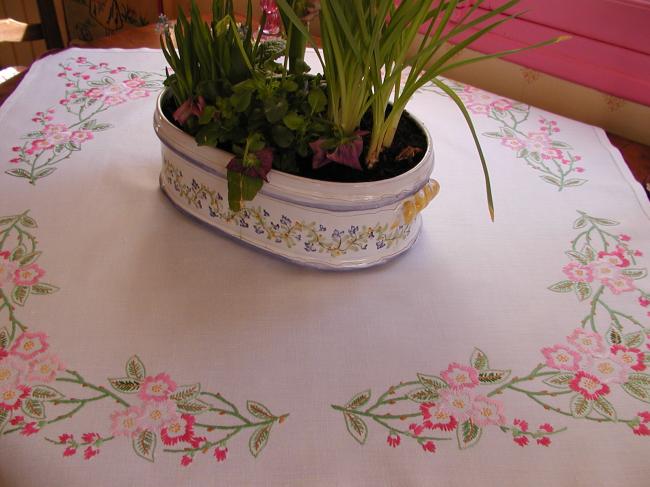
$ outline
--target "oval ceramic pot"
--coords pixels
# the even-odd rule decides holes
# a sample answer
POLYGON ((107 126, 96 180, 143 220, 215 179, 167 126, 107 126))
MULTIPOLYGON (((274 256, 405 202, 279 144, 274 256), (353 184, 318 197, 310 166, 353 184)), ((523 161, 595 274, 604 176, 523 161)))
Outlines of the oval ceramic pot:
POLYGON ((341 270, 363 268, 383 263, 403 253, 413 245, 421 229, 420 211, 438 193, 439 185, 430 178, 434 159, 428 131, 418 122, 427 137, 428 148, 421 162, 411 170, 397 177, 380 181, 359 183, 334 183, 305 178, 273 170, 268 175, 268 181, 252 201, 245 203, 238 213, 228 209, 226 167, 233 155, 220 149, 197 145, 193 137, 185 133, 170 122, 163 113, 161 104, 167 92, 162 92, 158 99, 154 119, 154 128, 162 146, 162 170, 160 176, 160 186, 171 202, 185 213, 226 234, 267 252, 296 263, 324 269, 341 270))

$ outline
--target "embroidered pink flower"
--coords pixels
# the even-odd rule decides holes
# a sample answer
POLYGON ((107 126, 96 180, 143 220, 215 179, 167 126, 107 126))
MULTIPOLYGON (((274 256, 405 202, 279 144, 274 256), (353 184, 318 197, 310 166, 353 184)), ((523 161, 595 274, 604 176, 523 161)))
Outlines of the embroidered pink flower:
POLYGON ((10 420, 10 424, 13 426, 15 426, 20 425, 24 423, 24 416, 18 415, 19 416, 15 416, 10 420))
POLYGON ((542 446, 547 447, 551 444, 551 439, 545 436, 542 437, 536 440, 536 442, 537 444, 542 446))
POLYGON ((631 370, 640 372, 646 369, 644 362, 644 353, 637 348, 630 348, 620 345, 613 345, 610 350, 619 362, 626 365, 631 370))
POLYGON ((169 397, 169 395, 175 391, 177 386, 175 382, 171 379, 169 375, 165 373, 160 373, 155 376, 147 376, 142 383, 138 395, 143 401, 166 401, 169 397))
POLYGON ((459 390, 476 387, 479 383, 477 370, 472 367, 462 365, 455 362, 450 364, 446 370, 441 373, 441 376, 452 389, 459 390))
POLYGON ((108 95, 104 100, 104 104, 109 106, 113 106, 121 104, 127 101, 126 100, 126 99, 120 96, 108 95))
POLYGON ((506 421, 503 411, 503 404, 499 401, 488 398, 485 396, 478 396, 474 398, 472 414, 472 421, 477 425, 482 427, 489 425, 503 425, 506 421))
POLYGON ((92 88, 84 92, 84 96, 88 98, 94 99, 98 99, 103 98, 104 94, 102 90, 98 88, 92 88))
POLYGON ((436 447, 433 441, 430 440, 426 442, 421 444, 422 449, 427 452, 434 453, 435 453, 436 449, 436 447))
POLYGON ((22 382, 27 369, 24 362, 13 357, 10 356, 6 359, 0 361, 0 389, 11 386, 17 385, 22 382))
POLYGON ((521 447, 524 447, 528 445, 529 441, 528 437, 526 436, 515 436, 514 438, 513 436, 513 441, 521 447))
POLYGON ((496 110, 503 111, 507 111, 512 109, 513 107, 511 101, 507 99, 502 98, 500 99, 495 101, 490 104, 490 106, 496 110))
POLYGON ((133 77, 123 82, 124 85, 132 89, 138 88, 142 87, 145 83, 145 82, 146 81, 141 78, 137 77, 133 77))
POLYGON ((574 282, 592 282, 594 278, 592 269, 588 266, 584 266, 576 262, 571 262, 564 266, 562 270, 569 279, 574 282))
POLYGON ((55 132, 50 134, 46 136, 46 141, 48 145, 47 149, 67 143, 71 137, 71 133, 68 131, 62 131, 60 132, 55 132))
POLYGON ((31 286, 38 283, 40 279, 46 272, 35 263, 33 263, 26 266, 21 267, 14 272, 14 281, 16 285, 23 286, 31 286))
POLYGON ((626 382, 629 371, 628 367, 614 356, 609 354, 587 356, 586 362, 583 366, 583 371, 596 377, 600 382, 604 384, 614 383, 619 384, 626 382))
MULTIPOLYGON (((646 299, 644 296, 640 296, 638 299, 639 304, 643 307, 648 307, 650 304, 650 300, 646 299)), ((2 265, 2 261, 0 261, 0 266, 2 265)), ((1 279, 0 281, 0 288, 1 286, 1 279)), ((0 272, 1 274, 1 269, 0 272)))
POLYGON ((622 268, 628 267, 630 265, 630 261, 625 257, 624 249, 621 247, 617 247, 616 251, 607 253, 602 251, 598 252, 598 257, 599 261, 608 263, 614 266, 622 268))
POLYGON ((0 348, 0 361, 9 356, 8 352, 5 349, 0 348))
POLYGON ((15 386, 7 386, 0 390, 0 409, 3 409, 7 411, 16 410, 20 408, 23 399, 27 397, 31 393, 31 389, 24 385, 17 385, 15 386))
POLYGON ((71 133, 70 140, 74 141, 72 142, 81 143, 93 139, 93 135, 92 131, 88 130, 78 130, 71 133))
POLYGON ((547 148, 552 148, 552 143, 550 139, 546 133, 540 132, 536 132, 534 133, 528 133, 527 140, 527 146, 531 152, 536 152, 541 153, 547 148))
POLYGON ((132 406, 124 410, 119 410, 111 413, 110 418, 111 422, 110 431, 113 436, 118 436, 135 437, 141 430, 139 423, 139 419, 142 413, 141 409, 136 406, 132 406))
POLYGON ((83 455, 85 460, 89 460, 91 459, 100 453, 100 450, 91 446, 88 446, 84 451, 84 455, 83 455))
POLYGON ((581 328, 576 328, 572 334, 567 337, 567 341, 581 352, 585 354, 592 354, 601 353, 606 350, 602 336, 595 333, 588 332, 581 328))
POLYGON ((181 414, 179 418, 169 423, 166 427, 161 430, 160 434, 162 442, 166 445, 174 445, 180 442, 191 442, 194 436, 193 426, 195 422, 195 418, 193 415, 185 414, 181 414))
POLYGON ((472 416, 473 408, 473 400, 471 395, 463 391, 457 391, 450 389, 442 389, 440 392, 440 400, 438 404, 438 409, 442 412, 454 417, 460 423, 464 422, 472 416))
POLYGON ((480 103, 469 103, 466 108, 471 112, 474 114, 479 115, 485 115, 489 113, 490 109, 489 105, 485 105, 480 103))
POLYGON ((541 350, 546 359, 546 365, 551 368, 561 370, 577 371, 579 369, 579 365, 582 358, 580 354, 566 346, 557 344, 552 347, 546 347, 541 350))
POLYGON ((13 281, 13 277, 15 272, 18 268, 18 264, 9 258, 10 254, 6 251, 0 253, 0 289, 2 288, 7 284, 13 281))
POLYGON ((57 372, 64 370, 64 366, 60 359, 55 354, 46 354, 37 358, 29 363, 29 371, 27 375, 27 380, 31 382, 39 382, 46 383, 51 382, 55 379, 57 372))
POLYGON ((46 351, 49 347, 46 334, 42 332, 24 332, 17 339, 10 351, 13 355, 17 356, 25 360, 29 360, 46 351))
POLYGON ((587 373, 583 371, 579 371, 573 380, 569 383, 569 387, 573 390, 581 394, 586 399, 594 400, 601 396, 607 395, 610 391, 609 386, 601 382, 598 377, 587 373))
POLYGON ((214 457, 216 458, 217 462, 225 461, 227 458, 228 448, 224 447, 223 448, 219 446, 215 448, 214 453, 214 457))
POLYGON ((513 424, 518 427, 521 431, 525 432, 528 431, 529 426, 527 422, 527 421, 515 418, 513 421, 513 424))
POLYGON ((97 433, 91 432, 87 432, 89 433, 83 433, 82 436, 82 441, 85 443, 93 443, 100 439, 101 438, 99 434, 97 433))
POLYGON ((64 433, 59 436, 59 442, 60 444, 64 444, 71 440, 73 440, 73 435, 68 433, 64 433))
POLYGON ((629 235, 625 234, 620 234, 619 237, 620 240, 626 242, 631 240, 631 237, 629 235))
POLYGON ((505 137, 501 139, 501 144, 514 150, 519 150, 525 148, 525 143, 524 143, 520 140, 516 138, 509 137, 505 137))
POLYGON ((193 463, 193 457, 188 455, 183 455, 180 462, 183 467, 186 467, 193 463))
POLYGON ((144 98, 149 96, 149 92, 147 90, 143 89, 132 89, 126 93, 126 95, 129 99, 133 99, 144 98))
POLYGON ((31 423, 26 423, 21 430, 20 434, 24 436, 30 436, 35 434, 39 432, 40 430, 37 426, 37 422, 29 422, 31 423))
POLYGON ((392 447, 395 448, 400 445, 401 439, 398 433, 390 432, 387 438, 387 444, 392 447))
POLYGON ((544 423, 540 425, 539 425, 538 429, 544 431, 549 432, 547 433, 552 433, 554 430, 553 426, 548 423, 544 423))
POLYGON ((620 274, 616 266, 606 261, 599 261, 589 264, 590 269, 591 268, 594 278, 599 280, 615 278, 620 274))
POLYGON ((64 450, 63 452, 63 456, 66 457, 72 456, 76 454, 77 450, 75 447, 71 446, 67 446, 64 450))
POLYGON ((641 436, 650 436, 650 427, 648 427, 648 423, 650 423, 650 412, 646 411, 637 413, 637 418, 638 424, 633 427, 633 434, 641 436))
POLYGON ((636 289, 634 282, 630 277, 620 275, 616 277, 611 279, 602 279, 602 284, 604 284, 613 294, 618 295, 622 293, 632 291, 636 289))
POLYGON ((47 150, 53 148, 55 144, 45 139, 36 139, 31 142, 31 148, 29 149, 33 152, 38 152, 43 150, 47 150))
POLYGON ((178 414, 176 411, 176 404, 172 401, 149 401, 144 404, 140 415, 138 419, 138 424, 143 430, 148 429, 154 432, 159 432, 161 429, 178 420, 178 414))
POLYGON ((438 429, 444 431, 451 431, 455 429, 458 423, 456 419, 446 411, 437 408, 435 404, 431 403, 424 403, 419 406, 424 420, 420 430, 417 425, 412 425, 414 430, 419 430, 418 434, 425 428, 432 429, 438 429))

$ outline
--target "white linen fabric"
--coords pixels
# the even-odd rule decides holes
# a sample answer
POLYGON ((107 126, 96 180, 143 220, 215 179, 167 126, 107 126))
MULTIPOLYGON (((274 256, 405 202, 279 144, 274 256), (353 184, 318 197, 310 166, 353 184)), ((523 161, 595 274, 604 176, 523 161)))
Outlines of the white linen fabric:
POLYGON ((370 485, 374 486, 465 485, 646 486, 649 478, 650 414, 650 281, 646 271, 650 254, 650 203, 602 130, 449 81, 469 109, 488 160, 495 199, 496 221, 489 221, 479 160, 467 126, 454 102, 430 85, 419 91, 408 107, 431 131, 436 157, 434 175, 443 189, 423 214, 423 232, 412 250, 388 265, 350 273, 324 272, 285 263, 215 233, 178 212, 158 189, 161 148, 150 123, 166 64, 159 50, 66 50, 37 62, 0 112, 0 383, 0 486, 43 486, 370 485))

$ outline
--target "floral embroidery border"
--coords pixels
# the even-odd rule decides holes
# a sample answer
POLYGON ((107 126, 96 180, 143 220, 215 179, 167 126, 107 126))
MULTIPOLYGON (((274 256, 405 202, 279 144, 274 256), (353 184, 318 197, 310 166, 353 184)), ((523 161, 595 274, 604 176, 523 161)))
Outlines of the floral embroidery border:
POLYGON ((40 179, 48 176, 56 171, 58 164, 70 158, 76 152, 81 151, 85 143, 94 139, 96 133, 110 129, 113 125, 99 121, 97 116, 115 106, 147 97, 163 88, 163 74, 140 71, 131 71, 122 66, 113 68, 106 62, 93 63, 83 56, 60 63, 61 71, 57 76, 65 81, 65 95, 58 102, 67 112, 60 115, 51 107, 35 113, 32 120, 39 128, 22 136, 25 142, 12 148, 16 156, 8 162, 18 166, 4 171, 10 176, 25 179, 33 185, 40 179))
POLYGON ((36 221, 26 213, 0 218, 0 313, 6 313, 11 327, 0 329, 0 437, 16 433, 26 436, 32 436, 54 424, 71 419, 81 410, 102 400, 115 401, 120 407, 106 419, 108 434, 85 432, 78 437, 69 432, 46 440, 61 447, 63 456, 70 457, 83 448, 83 459, 91 459, 100 453, 100 447, 119 438, 130 440, 134 452, 140 457, 153 462, 159 440, 164 446, 163 452, 181 456, 180 465, 189 466, 197 454, 211 452, 219 463, 227 458, 229 441, 241 433, 251 431, 248 443, 250 453, 256 458, 268 443, 273 426, 284 422, 288 414, 276 416, 263 404, 250 400, 246 402, 247 415, 221 394, 203 390, 200 383, 179 386, 167 373, 148 375, 142 361, 135 355, 127 360, 124 376, 107 379, 111 388, 89 382, 78 372, 65 366, 59 356, 51 352, 49 340, 45 333, 30 331, 16 316, 16 306, 23 307, 29 296, 51 294, 59 289, 40 280, 46 272, 35 263, 42 254, 37 248, 37 241, 31 231, 37 227, 36 221), (79 398, 78 392, 90 392, 79 398))
POLYGON ((640 403, 650 403, 650 374, 645 372, 650 364, 650 330, 637 318, 618 309, 611 301, 636 292, 638 306, 650 308, 650 294, 639 287, 636 282, 647 277, 647 269, 636 265, 643 253, 630 247, 631 237, 625 234, 615 234, 605 229, 620 224, 613 220, 593 217, 582 211, 573 228, 580 231, 565 254, 572 260, 562 270, 568 278, 550 286, 549 290, 560 293, 575 292, 579 302, 589 302, 589 311, 579 326, 566 337, 566 343, 541 348, 542 360, 525 376, 511 377, 511 370, 491 368, 486 353, 475 348, 467 366, 454 361, 438 375, 417 374, 416 380, 404 381, 390 387, 371 404, 371 390, 354 395, 346 404, 331 406, 343 414, 347 430, 358 443, 365 444, 368 434, 367 420, 388 431, 387 444, 392 447, 399 446, 403 438, 418 443, 424 451, 435 452, 439 442, 456 438, 458 447, 464 449, 476 445, 488 428, 497 428, 510 435, 517 445, 524 447, 532 441, 541 446, 550 446, 552 435, 565 431, 567 427, 557 428, 546 422, 531 430, 526 419, 516 418, 510 422, 506 419, 505 404, 494 397, 507 392, 521 394, 549 412, 563 417, 600 423, 611 422, 627 426, 637 436, 650 436, 650 410, 641 411, 627 418, 618 411, 613 392, 618 389, 640 403), (598 331, 599 310, 610 327, 604 335, 598 331), (401 425, 410 420, 408 428, 401 425))

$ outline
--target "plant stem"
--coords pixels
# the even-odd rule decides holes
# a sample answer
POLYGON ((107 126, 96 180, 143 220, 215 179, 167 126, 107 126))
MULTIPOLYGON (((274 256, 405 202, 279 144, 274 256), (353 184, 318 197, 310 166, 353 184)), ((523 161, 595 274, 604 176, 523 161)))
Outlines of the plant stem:
POLYGON ((66 382, 78 384, 83 387, 87 387, 100 393, 104 395, 113 398, 117 402, 126 408, 130 407, 130 404, 109 390, 102 386, 97 386, 93 384, 89 383, 77 372, 73 370, 66 369, 67 373, 75 378, 71 378, 61 377, 56 379, 56 381, 66 382))

